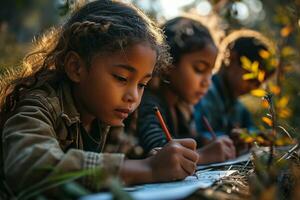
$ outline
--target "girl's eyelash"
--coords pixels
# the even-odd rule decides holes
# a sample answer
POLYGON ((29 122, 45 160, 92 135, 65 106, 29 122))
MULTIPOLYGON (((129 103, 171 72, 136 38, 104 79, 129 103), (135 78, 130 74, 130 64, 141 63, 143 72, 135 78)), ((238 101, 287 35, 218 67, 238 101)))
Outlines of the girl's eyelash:
MULTIPOLYGON (((123 82, 127 82, 127 79, 118 75, 113 74, 115 75, 113 75, 118 81, 123 82)), ((147 85, 148 84, 144 84, 140 83, 139 85, 138 83, 138 87, 142 89, 144 89, 147 85)))
POLYGON ((204 71, 205 70, 201 70, 196 67, 194 67, 194 70, 198 73, 203 73, 204 71))
POLYGON ((148 85, 146 84, 139 84, 140 89, 141 88, 144 88, 148 85))
POLYGON ((127 81, 127 79, 118 75, 114 75, 116 74, 113 75, 118 81, 125 82, 127 81))
POLYGON ((200 67, 194 66, 194 69, 196 73, 202 73, 200 74, 208 72, 210 69, 209 67, 202 67, 204 66, 200 67))
MULTIPOLYGON (((127 79, 121 76, 114 74, 113 73, 113 77, 119 81, 121 82, 125 82, 123 83, 127 82, 127 79)), ((148 85, 146 84, 141 83, 137 85, 139 86, 138 87, 143 89, 144 88, 148 85)))

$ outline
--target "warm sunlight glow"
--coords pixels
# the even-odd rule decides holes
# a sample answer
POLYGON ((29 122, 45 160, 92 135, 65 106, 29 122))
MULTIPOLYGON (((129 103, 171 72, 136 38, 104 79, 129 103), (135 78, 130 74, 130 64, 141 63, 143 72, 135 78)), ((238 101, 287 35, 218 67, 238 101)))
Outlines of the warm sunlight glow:
POLYGON ((163 15, 168 19, 179 15, 181 11, 180 12, 180 8, 193 2, 193 0, 161 0, 162 12, 164 13, 163 15))

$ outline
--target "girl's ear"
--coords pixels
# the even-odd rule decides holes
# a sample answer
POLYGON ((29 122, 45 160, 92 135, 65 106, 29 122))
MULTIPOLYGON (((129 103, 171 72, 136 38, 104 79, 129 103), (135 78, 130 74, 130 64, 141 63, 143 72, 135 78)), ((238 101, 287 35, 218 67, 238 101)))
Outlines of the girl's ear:
POLYGON ((171 75, 171 74, 176 68, 177 67, 173 64, 172 64, 167 67, 168 68, 163 69, 161 73, 162 75, 167 77, 171 75))
POLYGON ((79 83, 81 80, 86 70, 84 62, 80 56, 75 52, 73 51, 69 51, 71 52, 68 52, 65 58, 64 67, 65 67, 65 71, 69 79, 76 83, 79 83))
POLYGON ((173 73, 176 68, 177 67, 173 64, 171 64, 171 65, 161 71, 161 73, 160 78, 161 76, 161 81, 165 83, 170 84, 171 80, 171 76, 175 73, 173 73))

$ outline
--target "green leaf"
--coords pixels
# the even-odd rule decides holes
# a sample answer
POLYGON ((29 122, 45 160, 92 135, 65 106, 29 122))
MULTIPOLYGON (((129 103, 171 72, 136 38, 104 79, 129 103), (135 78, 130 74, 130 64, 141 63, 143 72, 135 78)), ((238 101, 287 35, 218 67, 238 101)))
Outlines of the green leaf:
POLYGON ((62 189, 68 196, 75 197, 77 198, 81 196, 90 194, 91 192, 87 190, 87 189, 75 182, 69 182, 65 184, 62 187, 62 189))
POLYGON ((118 180, 119 179, 112 179, 110 182, 110 189, 113 195, 114 195, 114 199, 131 200, 133 199, 126 191, 125 192, 122 186, 118 180))
MULTIPOLYGON (((49 189, 54 188, 68 182, 73 181, 79 178, 89 175, 95 175, 95 173, 101 174, 100 169, 99 167, 99 169, 95 171, 95 169, 87 169, 79 171, 53 175, 38 183, 30 187, 19 193, 18 198, 21 199, 25 199, 23 200, 29 199, 49 189)), ((100 178, 99 181, 100 183, 100 178)))

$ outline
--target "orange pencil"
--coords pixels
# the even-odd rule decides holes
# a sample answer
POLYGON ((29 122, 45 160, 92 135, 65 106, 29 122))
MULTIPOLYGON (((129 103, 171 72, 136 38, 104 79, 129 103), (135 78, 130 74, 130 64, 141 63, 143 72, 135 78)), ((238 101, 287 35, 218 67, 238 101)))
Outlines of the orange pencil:
POLYGON ((172 140, 172 137, 168 129, 167 128, 167 127, 159 110, 158 107, 155 107, 153 108, 157 117, 164 132, 165 136, 166 136, 168 141, 172 140))
POLYGON ((213 140, 216 140, 217 138, 217 137, 214 131, 209 122, 205 116, 202 116, 202 121, 203 119, 204 124, 211 135, 213 140))

